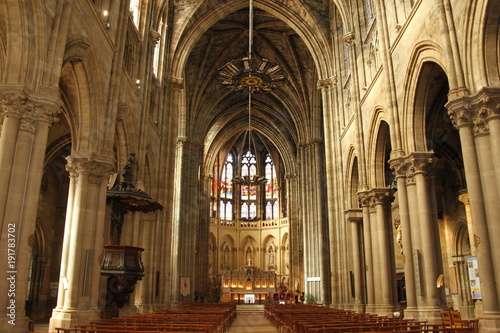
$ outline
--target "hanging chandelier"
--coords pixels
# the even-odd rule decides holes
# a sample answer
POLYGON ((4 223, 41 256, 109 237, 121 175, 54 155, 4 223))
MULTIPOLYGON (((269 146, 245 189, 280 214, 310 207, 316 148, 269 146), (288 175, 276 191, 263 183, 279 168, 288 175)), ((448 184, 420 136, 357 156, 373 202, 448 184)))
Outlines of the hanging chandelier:
MULTIPOLYGON (((248 92, 248 153, 242 158, 247 160, 252 158, 251 147, 252 138, 251 131, 251 119, 252 97, 252 93, 262 93, 271 91, 278 86, 274 83, 285 80, 285 76, 283 71, 278 64, 273 63, 266 59, 257 58, 253 56, 252 48, 253 44, 253 0, 249 0, 249 27, 248 56, 241 59, 231 61, 219 69, 219 78, 223 85, 234 91, 248 92)), ((232 179, 232 182, 244 186, 252 186, 265 184, 267 180, 264 176, 260 176, 256 174, 252 174, 251 170, 248 170, 248 174, 242 174, 232 179)))
POLYGON ((252 51, 253 41, 253 0, 249 0, 249 29, 248 56, 241 59, 233 60, 218 69, 219 79, 223 85, 235 91, 239 91, 243 92, 248 91, 252 93, 260 93, 269 92, 276 88, 276 83, 285 79, 284 73, 278 64, 269 61, 268 59, 258 58, 254 56, 252 51))

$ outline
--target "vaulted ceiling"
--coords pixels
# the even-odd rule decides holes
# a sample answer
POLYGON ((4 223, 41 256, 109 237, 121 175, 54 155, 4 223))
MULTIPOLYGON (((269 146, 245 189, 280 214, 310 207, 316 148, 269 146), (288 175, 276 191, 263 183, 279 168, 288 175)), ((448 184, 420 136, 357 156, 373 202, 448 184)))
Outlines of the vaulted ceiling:
MULTIPOLYGON (((244 142, 248 126, 248 93, 235 92, 222 85, 217 71, 229 61, 240 59, 248 55, 249 11, 248 5, 223 17, 205 31, 192 48, 185 69, 185 85, 187 92, 188 125, 186 130, 193 137, 199 138, 214 149, 227 148, 239 140, 244 142)), ((285 73, 286 78, 273 92, 261 94, 252 94, 252 135, 257 136, 263 145, 267 145, 295 147, 300 142, 299 133, 308 132, 313 125, 311 119, 318 119, 317 115, 320 96, 316 86, 318 78, 317 69, 307 45, 289 25, 254 4, 254 22, 253 55, 279 64, 285 73)), ((318 20, 314 23, 324 31, 328 25, 328 7, 322 0, 320 6, 311 2, 308 14, 318 20)))

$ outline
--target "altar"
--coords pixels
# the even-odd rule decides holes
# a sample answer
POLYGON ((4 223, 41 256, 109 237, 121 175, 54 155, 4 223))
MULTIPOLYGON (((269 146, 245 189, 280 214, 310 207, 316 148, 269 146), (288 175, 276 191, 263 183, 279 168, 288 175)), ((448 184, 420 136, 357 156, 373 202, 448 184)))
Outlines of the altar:
POLYGON ((253 266, 247 266, 233 270, 233 271, 224 273, 222 277, 222 302, 231 302, 241 304, 262 304, 271 299, 276 291, 276 274, 272 271, 264 271, 257 267, 253 266))

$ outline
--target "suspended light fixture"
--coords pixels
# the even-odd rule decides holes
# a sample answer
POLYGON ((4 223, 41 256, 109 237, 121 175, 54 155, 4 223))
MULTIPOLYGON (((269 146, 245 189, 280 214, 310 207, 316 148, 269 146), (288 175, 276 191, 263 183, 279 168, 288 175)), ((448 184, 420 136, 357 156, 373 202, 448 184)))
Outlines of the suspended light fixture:
POLYGON ((235 91, 247 91, 255 93, 268 92, 277 87, 275 82, 283 81, 285 76, 283 71, 278 64, 271 62, 267 59, 254 57, 252 50, 253 44, 253 0, 249 0, 249 33, 248 56, 241 59, 233 60, 221 67, 218 71, 220 80, 223 85, 235 91))
MULTIPOLYGON (((266 59, 257 58, 253 56, 252 48, 253 44, 253 0, 249 0, 249 29, 248 56, 241 59, 231 61, 219 69, 219 78, 223 85, 235 91, 248 91, 248 152, 244 155, 244 159, 248 159, 252 158, 251 147, 252 138, 251 133, 251 120, 252 94, 272 91, 276 87, 275 83, 284 80, 285 76, 283 71, 278 64, 273 63, 266 59)), ((250 186, 265 184, 267 181, 266 177, 251 174, 251 170, 248 170, 248 174, 237 176, 231 180, 233 183, 250 186)))

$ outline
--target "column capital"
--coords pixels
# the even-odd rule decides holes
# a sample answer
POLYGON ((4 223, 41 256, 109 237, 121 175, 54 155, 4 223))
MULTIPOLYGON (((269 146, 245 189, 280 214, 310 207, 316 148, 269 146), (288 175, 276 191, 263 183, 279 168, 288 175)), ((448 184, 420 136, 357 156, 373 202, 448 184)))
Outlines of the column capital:
POLYGON ((355 33, 353 32, 348 32, 343 35, 344 42, 345 42, 347 46, 353 46, 355 43, 355 33))
POLYGON ((183 84, 184 82, 183 78, 180 78, 172 76, 166 76, 165 79, 167 83, 167 84, 176 89, 180 89, 179 90, 184 88, 183 84))
POLYGON ((94 153, 90 152, 76 152, 71 155, 65 158, 68 162, 65 169, 69 172, 71 177, 77 177, 84 174, 89 175, 91 181, 96 183, 105 178, 109 177, 115 170, 115 162, 105 158, 100 158, 96 157, 94 153))
POLYGON ((344 211, 347 221, 351 222, 356 223, 362 222, 363 220, 362 210, 360 209, 349 209, 344 211))
POLYGON ((358 200, 360 203, 362 207, 373 207, 374 205, 373 196, 369 190, 367 191, 361 191, 357 193, 358 200))
POLYGON ((319 144, 323 143, 323 139, 321 138, 311 138, 310 140, 301 142, 299 143, 299 147, 300 149, 304 149, 318 146, 319 144))
POLYGON ((467 189, 462 189, 464 190, 460 190, 458 194, 458 200, 464 204, 465 205, 469 205, 470 201, 469 200, 469 195, 467 189))
POLYGON ((322 90, 326 90, 326 91, 336 87, 337 85, 337 76, 335 75, 331 77, 326 79, 319 79, 317 83, 317 89, 322 90))
POLYGON ((431 174, 436 164, 437 160, 433 152, 415 152, 407 155, 407 161, 409 164, 409 168, 408 172, 414 175, 417 174, 431 174))
POLYGON ((155 30, 151 29, 148 34, 149 40, 153 45, 157 45, 159 41, 161 36, 160 33, 155 30))
POLYGON ((472 128, 474 135, 479 136, 489 134, 489 121, 495 119, 500 119, 500 89, 494 88, 483 88, 475 95, 467 95, 452 99, 445 105, 446 108, 454 126, 459 130, 464 127, 468 127, 472 128))
POLYGON ((394 200, 395 199, 394 195, 394 191, 393 191, 389 188, 374 188, 369 191, 371 194, 373 198, 373 204, 375 205, 390 206, 390 205, 394 200))
POLYGON ((19 128, 20 130, 34 133, 38 124, 46 124, 48 127, 59 120, 58 116, 61 112, 61 108, 55 104, 51 103, 37 101, 26 94, 22 92, 1 95, 0 100, 0 118, 9 117, 14 117, 20 119, 19 128))

